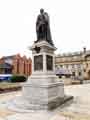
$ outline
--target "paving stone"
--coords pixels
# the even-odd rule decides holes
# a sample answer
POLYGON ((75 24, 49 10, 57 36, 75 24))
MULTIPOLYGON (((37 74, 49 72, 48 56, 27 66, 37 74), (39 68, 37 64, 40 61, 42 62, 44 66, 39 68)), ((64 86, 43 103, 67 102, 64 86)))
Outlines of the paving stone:
POLYGON ((5 120, 2 118, 0 118, 0 120, 5 120))
POLYGON ((60 115, 56 115, 49 120, 70 120, 69 117, 65 117, 60 115))
POLYGON ((84 114, 73 113, 75 112, 71 113, 73 112, 64 112, 59 114, 70 119, 71 120, 90 120, 90 115, 84 114))
POLYGON ((7 109, 3 108, 1 109, 0 107, 0 117, 4 118, 10 115, 14 114, 15 113, 7 109))
POLYGON ((48 115, 48 114, 34 113, 31 113, 27 114, 18 114, 12 115, 7 117, 7 120, 49 120, 50 119, 48 115))
POLYGON ((0 95, 0 115, 1 119, 0 120, 22 120, 20 119, 25 120, 38 120, 36 119, 43 120, 63 120, 63 119, 67 120, 71 119, 69 120, 90 120, 90 84, 85 84, 83 85, 77 85, 69 86, 65 86, 65 93, 68 95, 72 95, 74 96, 74 100, 72 104, 66 105, 62 107, 58 107, 58 108, 52 111, 46 112, 47 113, 43 112, 39 112, 35 113, 37 112, 27 113, 18 113, 11 111, 13 110, 8 110, 7 107, 8 104, 5 103, 9 102, 7 100, 14 98, 17 96, 20 96, 21 93, 19 92, 13 93, 15 94, 11 93, 2 95, 0 95))

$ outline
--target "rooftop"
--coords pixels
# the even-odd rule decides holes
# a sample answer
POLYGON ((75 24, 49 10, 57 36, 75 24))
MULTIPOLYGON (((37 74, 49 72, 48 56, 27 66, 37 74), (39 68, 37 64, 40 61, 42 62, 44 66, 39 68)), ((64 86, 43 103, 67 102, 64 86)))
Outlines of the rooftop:
POLYGON ((3 56, 2 59, 11 59, 17 55, 11 55, 9 56, 3 56))
POLYGON ((2 63, 4 64, 0 64, 0 68, 5 69, 6 68, 7 69, 11 69, 12 67, 12 65, 8 63, 2 63))
POLYGON ((57 54, 56 57, 69 57, 72 56, 70 57, 75 56, 79 56, 85 54, 89 54, 90 54, 90 50, 86 50, 86 52, 84 53, 83 51, 71 52, 67 53, 57 54))

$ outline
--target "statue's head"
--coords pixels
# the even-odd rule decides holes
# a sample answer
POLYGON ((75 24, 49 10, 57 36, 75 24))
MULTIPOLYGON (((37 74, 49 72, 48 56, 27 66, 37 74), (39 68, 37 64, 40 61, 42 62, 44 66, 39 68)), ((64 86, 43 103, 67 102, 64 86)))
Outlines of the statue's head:
POLYGON ((42 14, 44 13, 44 9, 42 7, 40 10, 41 15, 42 14))

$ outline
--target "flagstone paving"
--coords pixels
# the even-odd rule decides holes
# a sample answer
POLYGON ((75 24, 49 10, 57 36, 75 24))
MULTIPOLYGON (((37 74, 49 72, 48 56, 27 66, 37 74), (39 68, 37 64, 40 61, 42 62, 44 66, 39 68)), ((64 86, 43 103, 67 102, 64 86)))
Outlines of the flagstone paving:
POLYGON ((52 111, 45 112, 41 111, 35 112, 26 113, 22 113, 16 112, 10 109, 8 109, 8 104, 7 104, 11 99, 15 99, 15 98, 20 96, 21 95, 21 91, 8 93, 2 94, 0 94, 0 120, 22 120, 20 119, 25 120, 38 120, 36 119, 43 120, 90 120, 90 84, 82 84, 84 85, 79 85, 65 86, 65 93, 68 95, 73 95, 74 97, 74 99, 72 103, 70 104, 66 104, 62 106, 61 106, 56 109, 52 111))

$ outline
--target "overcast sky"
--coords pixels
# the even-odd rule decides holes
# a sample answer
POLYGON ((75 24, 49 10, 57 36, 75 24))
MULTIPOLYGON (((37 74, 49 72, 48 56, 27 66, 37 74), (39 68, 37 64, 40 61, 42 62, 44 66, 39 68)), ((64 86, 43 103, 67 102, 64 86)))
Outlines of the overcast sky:
POLYGON ((39 10, 40 8, 44 8, 47 13, 48 11, 48 13, 50 17, 50 22, 51 32, 54 44, 58 49, 57 48, 57 53, 60 53, 78 51, 82 50, 85 45, 87 49, 90 49, 90 0, 0 0, 0 57, 2 56, 11 55, 19 53, 22 55, 24 54, 28 56, 32 54, 31 53, 28 49, 28 46, 31 46, 34 40, 35 42, 36 38, 36 29, 35 27, 37 15, 39 14, 39 10))

